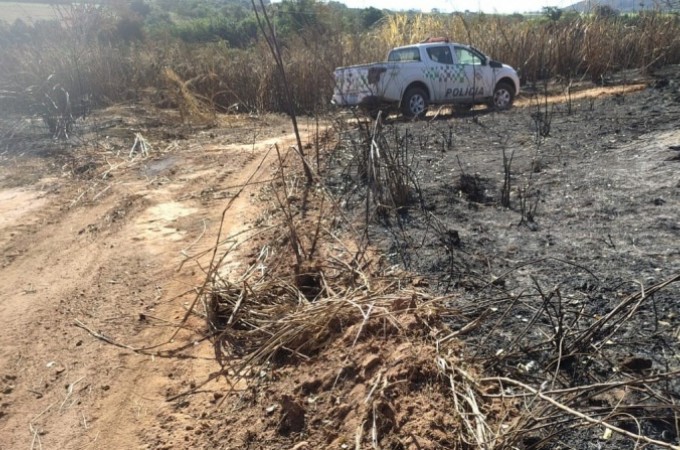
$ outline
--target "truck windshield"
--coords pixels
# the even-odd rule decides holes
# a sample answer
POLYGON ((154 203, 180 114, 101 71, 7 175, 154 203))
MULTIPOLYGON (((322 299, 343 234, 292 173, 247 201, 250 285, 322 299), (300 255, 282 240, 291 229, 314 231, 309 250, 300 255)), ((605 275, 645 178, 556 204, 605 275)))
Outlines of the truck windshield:
POLYGON ((408 48, 395 49, 390 52, 388 56, 388 62, 421 61, 419 49, 416 47, 406 47, 408 48))
POLYGON ((474 51, 466 49, 460 47, 456 47, 455 50, 456 57, 458 64, 473 65, 483 65, 484 63, 482 57, 474 51))

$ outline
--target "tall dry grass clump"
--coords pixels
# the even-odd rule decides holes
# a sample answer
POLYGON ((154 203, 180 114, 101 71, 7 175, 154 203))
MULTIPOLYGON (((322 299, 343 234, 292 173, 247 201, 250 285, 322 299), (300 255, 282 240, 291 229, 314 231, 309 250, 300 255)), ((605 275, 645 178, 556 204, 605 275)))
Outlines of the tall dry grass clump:
POLYGON ((169 90, 174 93, 174 100, 178 107, 182 120, 186 122, 204 125, 215 125, 216 119, 214 109, 209 107, 206 103, 206 98, 197 97, 193 92, 192 87, 193 79, 185 81, 180 78, 171 68, 167 67, 163 70, 163 74, 169 86, 169 90))
POLYGON ((534 80, 550 76, 570 77, 580 75, 598 79, 608 72, 629 68, 646 68, 653 66, 680 62, 680 15, 649 12, 632 17, 599 17, 595 15, 578 15, 557 21, 541 20, 516 20, 511 17, 457 14, 444 16, 397 14, 389 17, 371 39, 385 51, 389 48, 421 41, 433 36, 447 36, 454 41, 473 45, 491 56, 518 68, 524 80, 534 80))
MULTIPOLYGON (((43 106, 46 91, 68 91, 72 105, 85 104, 102 105, 145 98, 162 105, 178 106, 175 96, 176 84, 167 83, 166 68, 182 80, 191 80, 191 93, 216 111, 287 112, 284 90, 266 44, 262 38, 246 49, 231 48, 225 41, 189 44, 167 34, 144 38, 143 34, 127 37, 116 34, 117 14, 108 9, 76 5, 62 8, 62 23, 42 23, 7 34, 7 28, 0 29, 0 99, 4 109, 36 114, 43 106)), ((600 80, 609 72, 629 68, 646 68, 680 62, 680 15, 647 12, 633 17, 599 17, 595 15, 572 16, 555 21, 498 16, 468 15, 391 14, 366 32, 347 33, 331 19, 326 24, 280 37, 283 60, 296 111, 307 115, 327 109, 333 88, 334 67, 384 60, 389 48, 421 41, 432 36, 447 36, 456 42, 469 43, 490 55, 517 68, 524 82, 558 76, 563 78, 584 77, 600 80)))
POLYGON ((116 42, 103 38, 112 25, 112 19, 104 10, 85 5, 74 5, 59 8, 60 21, 40 22, 34 26, 15 27, 4 35, 5 41, 0 48, 0 85, 4 91, 15 93, 13 106, 20 111, 39 113, 49 92, 67 92, 74 109, 84 108, 91 103, 104 104, 132 98, 138 85, 138 49, 135 44, 116 42))

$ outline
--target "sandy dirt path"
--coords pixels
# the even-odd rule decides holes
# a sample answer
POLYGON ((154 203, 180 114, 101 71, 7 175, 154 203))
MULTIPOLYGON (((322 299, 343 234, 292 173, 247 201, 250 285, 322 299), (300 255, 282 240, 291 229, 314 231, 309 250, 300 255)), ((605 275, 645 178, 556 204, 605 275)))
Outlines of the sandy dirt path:
MULTIPOLYGON (((194 288, 203 281, 203 267, 208 265, 209 255, 180 265, 186 257, 210 248, 214 243, 223 207, 260 165, 267 149, 276 143, 284 147, 293 141, 293 136, 282 132, 282 124, 275 134, 249 142, 226 143, 190 140, 146 159, 120 165, 105 182, 73 204, 87 186, 78 180, 42 177, 37 183, 0 189, 0 401, 0 449, 42 448, 63 449, 179 448, 196 446, 200 439, 201 411, 214 405, 224 387, 212 382, 201 393, 176 403, 165 399, 187 390, 218 369, 209 342, 197 343, 182 359, 140 354, 104 342, 104 338, 137 348, 166 341, 195 297, 194 288)), ((243 229, 260 212, 254 188, 248 188, 235 200, 226 217, 222 233, 225 237, 243 229)), ((191 330, 180 333, 168 349, 191 343, 199 335, 191 330)), ((0 166, 1 173, 22 170, 21 162, 0 166)), ((204 321, 195 317, 186 324, 194 330, 204 328, 204 321)), ((269 166, 264 164, 254 180, 270 178, 269 166)))

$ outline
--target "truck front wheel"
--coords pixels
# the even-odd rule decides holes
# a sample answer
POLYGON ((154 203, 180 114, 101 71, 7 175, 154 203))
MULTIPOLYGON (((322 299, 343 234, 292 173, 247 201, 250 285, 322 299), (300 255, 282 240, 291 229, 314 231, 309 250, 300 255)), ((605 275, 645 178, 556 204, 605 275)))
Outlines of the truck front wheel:
POLYGON ((495 86, 492 102, 490 106, 495 109, 500 111, 509 109, 511 107, 514 100, 514 94, 515 96, 514 88, 509 84, 505 82, 500 82, 495 86))
POLYGON ((402 112, 407 118, 416 118, 423 117, 427 111, 429 101, 427 93, 422 88, 416 87, 412 87, 406 91, 403 97, 401 106, 402 112))

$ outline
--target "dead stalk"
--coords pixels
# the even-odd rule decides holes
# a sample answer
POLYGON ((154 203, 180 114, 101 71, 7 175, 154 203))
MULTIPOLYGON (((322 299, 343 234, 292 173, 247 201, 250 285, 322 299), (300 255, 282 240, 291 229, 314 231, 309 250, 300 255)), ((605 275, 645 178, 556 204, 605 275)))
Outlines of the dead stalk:
POLYGON ((584 421, 594 425, 600 425, 612 431, 628 437, 635 440, 674 450, 679 450, 680 446, 675 445, 665 442, 650 438, 646 436, 634 433, 608 423, 603 420, 593 418, 568 406, 558 401, 538 390, 524 383, 505 377, 499 377, 497 378, 484 378, 479 381, 482 383, 496 383, 500 385, 502 390, 503 384, 509 384, 519 387, 564 412, 584 421))

